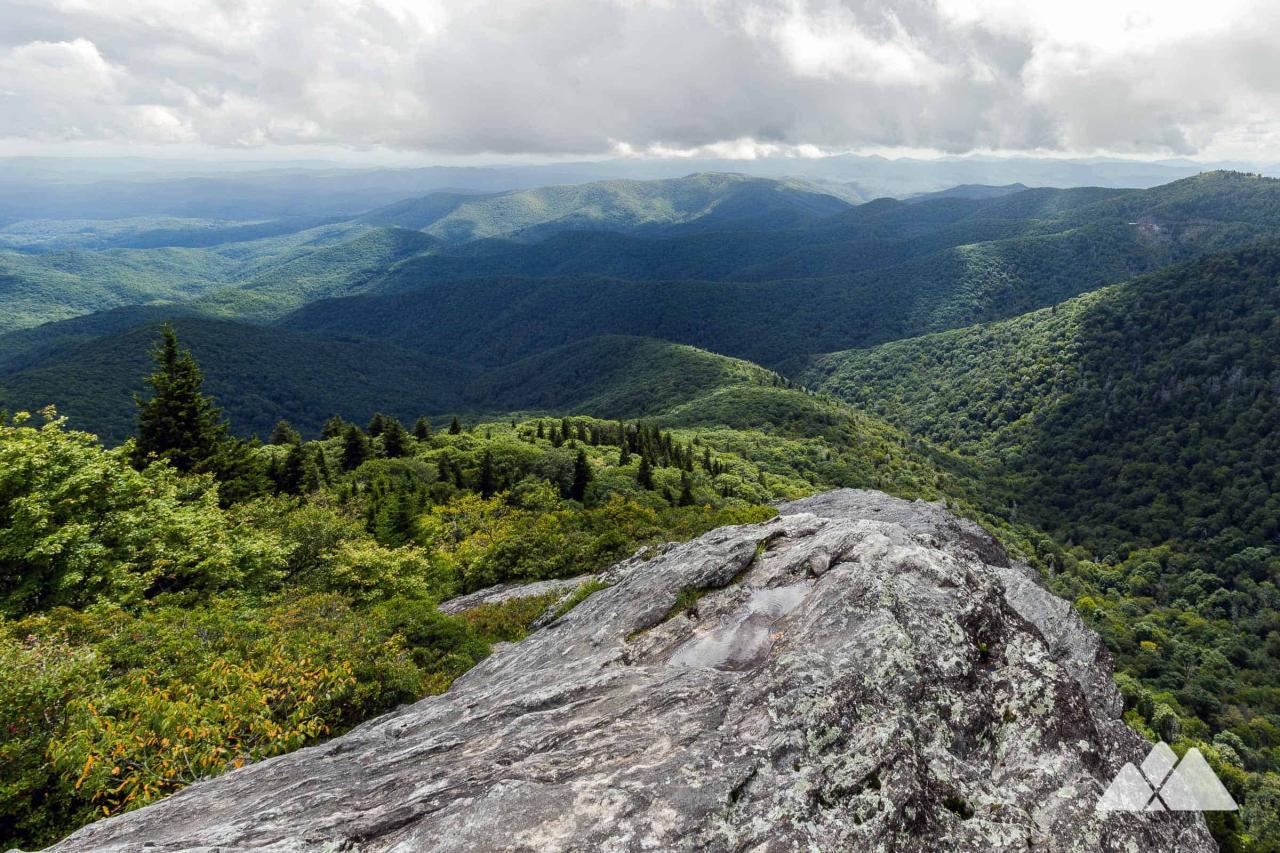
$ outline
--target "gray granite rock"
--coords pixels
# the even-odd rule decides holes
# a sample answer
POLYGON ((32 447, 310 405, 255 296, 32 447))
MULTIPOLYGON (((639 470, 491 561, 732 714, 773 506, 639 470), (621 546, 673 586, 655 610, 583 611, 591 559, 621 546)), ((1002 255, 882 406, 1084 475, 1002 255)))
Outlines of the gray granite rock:
POLYGON ((728 851, 1208 851, 1216 849, 1197 814, 1096 813, 1094 802, 1125 761, 1141 761, 1147 746, 1118 720, 1119 703, 1103 647, 1065 604, 1047 593, 982 530, 934 505, 902 501, 874 492, 843 490, 782 506, 780 518, 760 525, 724 528, 646 559, 630 559, 601 573, 611 585, 519 644, 503 648, 457 681, 449 692, 397 710, 330 742, 243 768, 138 811, 88 826, 52 849, 60 851, 192 850, 537 851, 723 850, 728 851))

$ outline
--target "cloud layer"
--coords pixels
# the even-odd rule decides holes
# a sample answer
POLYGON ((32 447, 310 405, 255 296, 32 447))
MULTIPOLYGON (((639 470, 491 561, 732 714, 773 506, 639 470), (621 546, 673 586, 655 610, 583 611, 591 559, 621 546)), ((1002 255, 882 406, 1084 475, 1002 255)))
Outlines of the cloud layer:
POLYGON ((975 150, 1196 154, 1274 159, 1280 140, 1280 63, 1273 58, 1280 31, 1280 9, 1264 0, 1185 4, 1137 2, 1026 3, 1021 0, 944 0, 912 2, 801 0, 114 0, 0 0, 0 137, 47 142, 180 143, 229 148, 316 144, 463 154, 563 154, 709 152, 732 155, 904 147, 956 152, 975 150))

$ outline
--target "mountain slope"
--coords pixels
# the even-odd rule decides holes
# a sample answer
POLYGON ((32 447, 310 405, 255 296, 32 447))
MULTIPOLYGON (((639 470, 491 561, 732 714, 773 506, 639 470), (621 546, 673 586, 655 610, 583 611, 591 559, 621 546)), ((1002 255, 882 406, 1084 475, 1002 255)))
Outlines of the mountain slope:
POLYGON ((1011 320, 817 358, 803 376, 807 382, 962 451, 996 458, 1015 476, 1028 479, 1028 494, 1043 496, 1038 508, 1074 536, 1077 524, 1108 549, 1135 538, 1157 541, 1179 532, 1167 528, 1173 515, 1205 527, 1208 537, 1231 526, 1254 531, 1253 543, 1265 546, 1277 530, 1269 519, 1280 507, 1280 497, 1256 499, 1280 479, 1280 244, 1272 243, 1194 262, 1011 320), (1161 508, 1153 513, 1149 501, 1162 494, 1161 508))
MULTIPOLYGON (((428 233, 454 243, 496 236, 514 236, 531 240, 560 230, 656 231, 682 225, 700 228, 785 227, 830 216, 850 207, 846 201, 801 183, 754 178, 734 174, 704 173, 681 178, 650 181, 608 181, 579 185, 540 188, 462 200, 456 204, 423 202, 432 211, 439 209, 443 214, 423 227, 428 233)), ((399 216, 394 209, 373 217, 399 216)))
MULTIPOLYGON (((206 387, 230 416, 238 433, 267 435, 277 420, 284 418, 312 434, 330 414, 339 413, 364 421, 376 410, 406 418, 458 409, 471 371, 461 364, 419 356, 390 346, 319 338, 282 330, 189 317, 173 319, 175 331, 205 369, 206 387)), ((46 354, 42 365, 0 378, 0 407, 12 411, 39 408, 52 403, 77 427, 99 433, 105 440, 120 441, 135 429, 133 395, 145 392, 144 378, 153 370, 150 354, 158 335, 158 323, 149 323, 46 354)))
MULTIPOLYGON (((1280 695, 1274 687, 1280 660, 1277 586, 1280 582, 1280 244, 1273 242, 1195 261, 1015 319, 816 359, 804 376, 810 382, 911 430, 975 457, 1008 489, 1008 514, 1044 530, 1066 546, 1043 539, 1035 547, 1057 589, 1069 595, 1105 636, 1121 665, 1169 705, 1166 714, 1134 700, 1164 740, 1184 732, 1232 746, 1244 770, 1235 790, 1264 789, 1280 767, 1280 695), (1177 725, 1156 726, 1161 714, 1177 725)), ((1235 815, 1217 817, 1220 837, 1240 830, 1235 815)))
MULTIPOLYGON (((589 338, 484 372, 451 360, 421 355, 381 343, 317 337, 302 333, 193 317, 176 317, 172 322, 184 346, 188 346, 204 369, 208 390, 217 398, 239 433, 266 435, 277 420, 285 418, 310 435, 335 412, 363 424, 377 410, 410 421, 417 416, 459 412, 550 411, 614 418, 660 415, 677 407, 688 407, 712 392, 782 385, 786 381, 758 366, 690 347, 650 339, 616 336, 589 338)), ((117 442, 134 431, 132 394, 142 393, 160 318, 86 341, 74 338, 40 352, 39 364, 0 375, 0 409, 33 410, 52 403, 77 426, 117 442)), ((680 423, 696 421, 685 414, 680 423)))

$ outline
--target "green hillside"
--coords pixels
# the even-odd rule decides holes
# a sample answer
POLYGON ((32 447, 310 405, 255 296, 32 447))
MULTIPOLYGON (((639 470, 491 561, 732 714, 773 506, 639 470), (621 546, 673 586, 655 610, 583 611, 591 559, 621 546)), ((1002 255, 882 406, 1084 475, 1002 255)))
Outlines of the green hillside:
POLYGON ((67 251, 33 254, 3 250, 0 259, 0 333, 105 309, 152 302, 188 300, 229 283, 234 274, 235 263, 216 255, 190 249, 163 249, 159 250, 112 250, 104 252, 67 251))
MULTIPOLYGON (((335 412, 362 422, 379 410, 404 418, 459 409, 471 370, 457 363, 428 358, 385 345, 318 338, 294 332, 206 319, 178 318, 172 322, 182 340, 206 368, 207 387, 231 417, 238 432, 266 436, 277 421, 285 418, 312 434, 335 412)), ((45 354, 41 365, 0 378, 0 409, 33 411, 53 403, 76 426, 116 442, 132 433, 135 426, 134 395, 142 392, 159 320, 45 354)))
MULTIPOLYGON (((533 240, 563 230, 657 231, 677 225, 695 225, 699 228, 785 227, 830 216, 848 208, 850 204, 825 191, 797 182, 768 180, 732 174, 708 173, 679 178, 650 181, 623 180, 525 190, 463 200, 452 206, 445 200, 428 197, 420 222, 437 209, 443 214, 423 228, 428 233, 454 243, 503 235, 533 240)), ((398 207, 384 214, 394 220, 405 214, 398 207)))
MULTIPOLYGON (((1124 671, 1144 684, 1123 682, 1132 708, 1166 740, 1190 736, 1228 748, 1245 772, 1257 774, 1280 771, 1280 594, 1280 245, 1270 243, 1194 261, 1015 319, 814 359, 805 380, 881 415, 900 426, 976 458, 1007 490, 1010 515, 1050 533, 1034 547, 1055 590, 1069 597, 1099 627, 1124 671)), ((1241 776, 1239 790, 1275 784, 1275 776, 1241 776)), ((1237 817, 1215 816, 1220 839, 1240 828, 1237 817)))
MULTIPOLYGON (((363 423, 377 410, 408 420, 424 414, 526 411, 581 413, 610 418, 656 415, 687 405, 714 391, 786 384, 786 380, 755 365, 686 346, 644 338, 609 336, 586 339, 507 365, 484 371, 450 360, 425 356, 382 343, 318 337, 296 332, 195 317, 173 318, 174 328, 204 366, 208 384, 240 433, 266 435, 277 421, 285 418, 310 435, 333 413, 363 423)), ((0 375, 0 409, 34 411, 52 403, 75 425, 117 442, 134 429, 132 395, 140 391, 161 317, 97 338, 71 340, 38 352, 38 363, 0 375)))

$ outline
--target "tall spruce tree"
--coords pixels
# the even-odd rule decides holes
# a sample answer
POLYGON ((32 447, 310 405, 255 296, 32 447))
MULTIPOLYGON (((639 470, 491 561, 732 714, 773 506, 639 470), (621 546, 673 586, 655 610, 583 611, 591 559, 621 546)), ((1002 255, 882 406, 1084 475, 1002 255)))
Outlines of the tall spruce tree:
POLYGON ((592 477, 592 471, 585 450, 579 450, 575 460, 572 483, 569 492, 569 497, 580 502, 585 502, 586 491, 592 477))
POLYGON ((307 455, 303 448, 300 444, 294 444, 285 458, 277 480, 277 487, 280 492, 286 494, 299 494, 303 490, 307 474, 307 455))
POLYGON ((383 454, 389 458, 397 458, 409 455, 408 434, 396 418, 388 416, 384 418, 382 430, 383 444, 383 454))
POLYGON ((301 436, 297 430, 286 420, 281 419, 274 427, 268 442, 270 444, 279 446, 296 445, 301 443, 301 436))
POLYGON ((647 455, 642 454, 637 476, 637 481, 640 486, 647 490, 654 490, 654 484, 652 466, 647 455))
POLYGON ((448 432, 452 435, 459 435, 462 431, 462 426, 458 417, 454 416, 450 424, 448 432))
POLYGON ((492 451, 486 450, 482 458, 479 474, 479 478, 478 487, 481 494, 486 499, 492 497, 496 490, 496 480, 493 465, 492 451))
POLYGON ((369 454, 368 440, 362 431, 355 425, 349 425, 345 431, 342 461, 343 470, 349 471, 354 470, 368 458, 369 454))
POLYGON ((152 459, 164 459, 179 470, 188 472, 203 469, 217 453, 221 443, 227 440, 227 428, 212 400, 202 393, 203 375, 189 351, 180 348, 173 328, 167 323, 161 328, 161 340, 152 354, 158 367, 146 381, 155 393, 147 400, 136 398, 138 409, 138 431, 134 460, 141 465, 152 459))
POLYGON ((682 473, 681 478, 681 491, 678 500, 678 506, 684 507, 694 505, 695 501, 691 489, 691 481, 687 474, 682 473))
POLYGON ((324 424, 321 431, 322 438, 329 439, 343 436, 346 430, 347 424, 340 415, 334 414, 324 424))
POLYGON ((421 442, 429 440, 432 436, 432 432, 429 420, 425 417, 419 417, 414 424, 413 431, 414 438, 421 442))
POLYGON ((167 322, 161 329, 161 339, 153 353, 158 368, 146 379, 154 393, 150 399, 135 398, 138 409, 138 430, 133 462, 140 466, 155 460, 165 460, 180 471, 213 474, 220 484, 219 501, 224 507, 267 491, 270 487, 266 462, 255 454, 254 446, 231 436, 229 427, 211 398, 202 393, 203 375, 189 351, 180 348, 173 328, 167 322))

